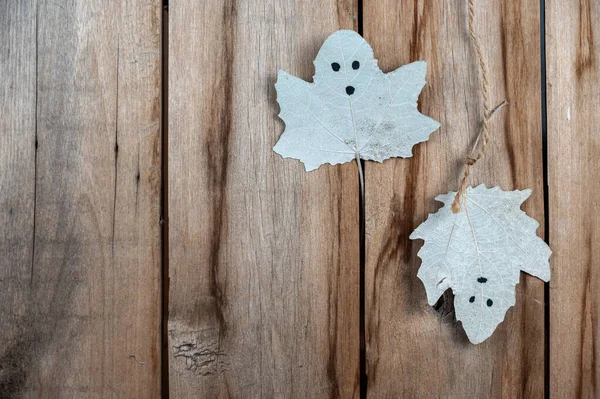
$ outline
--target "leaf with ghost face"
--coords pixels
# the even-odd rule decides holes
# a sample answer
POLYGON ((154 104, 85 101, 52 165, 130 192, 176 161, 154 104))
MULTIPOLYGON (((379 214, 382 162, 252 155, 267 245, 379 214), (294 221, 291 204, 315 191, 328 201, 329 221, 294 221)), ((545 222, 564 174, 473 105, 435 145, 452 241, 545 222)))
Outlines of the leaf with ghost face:
POLYGON ((341 30, 329 36, 322 46, 314 62, 315 70, 314 83, 308 83, 283 71, 279 72, 276 86, 277 98, 281 111, 279 116, 285 123, 285 129, 273 150, 286 158, 295 158, 303 162, 307 171, 311 171, 326 163, 334 165, 358 159, 372 160, 380 162, 391 157, 411 157, 413 145, 427 140, 432 132, 439 128, 439 123, 417 111, 417 98, 425 83, 426 63, 422 61, 409 64, 389 73, 384 73, 379 69, 370 45, 355 31, 341 30))
POLYGON ((474 188, 468 187, 461 199, 461 207, 459 213, 453 213, 451 209, 455 196, 454 192, 438 196, 436 200, 443 202, 445 206, 432 215, 411 234, 410 239, 423 239, 425 243, 417 255, 423 260, 417 276, 424 282, 429 304, 433 306, 446 289, 451 288, 455 296, 454 304, 457 318, 461 322, 470 342, 477 344, 488 338, 503 320, 508 309, 515 304, 515 287, 519 280, 521 270, 547 282, 550 278, 549 258, 552 252, 547 244, 535 234, 539 223, 520 210, 520 205, 531 195, 531 190, 503 191, 497 187, 489 189, 481 185, 474 188))

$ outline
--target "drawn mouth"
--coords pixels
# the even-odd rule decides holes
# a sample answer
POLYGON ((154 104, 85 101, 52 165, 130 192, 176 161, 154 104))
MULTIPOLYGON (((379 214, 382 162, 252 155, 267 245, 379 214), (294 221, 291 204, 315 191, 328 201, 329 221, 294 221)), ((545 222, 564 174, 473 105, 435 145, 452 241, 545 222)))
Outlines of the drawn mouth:
POLYGON ((348 95, 352 95, 354 93, 355 89, 353 86, 347 86, 345 90, 348 95))

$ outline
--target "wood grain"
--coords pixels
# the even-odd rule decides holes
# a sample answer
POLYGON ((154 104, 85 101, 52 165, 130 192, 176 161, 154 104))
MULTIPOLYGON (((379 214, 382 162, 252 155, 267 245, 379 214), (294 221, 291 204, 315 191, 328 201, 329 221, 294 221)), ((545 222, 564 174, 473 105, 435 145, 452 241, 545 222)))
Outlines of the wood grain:
POLYGON ((0 397, 9 397, 20 392, 27 379, 31 360, 27 359, 31 340, 22 339, 22 326, 28 312, 28 299, 31 293, 29 283, 32 264, 35 190, 36 95, 36 50, 35 45, 36 31, 35 1, 3 3, 4 10, 0 14, 0 66, 0 147, 0 359, 0 397))
MULTIPOLYGON (((467 2, 414 0, 392 1, 364 0, 364 36, 371 43, 384 71, 389 71, 409 62, 422 59, 428 62, 427 84, 420 98, 421 111, 439 121, 442 126, 429 141, 414 148, 414 156, 409 159, 391 159, 382 164, 366 163, 366 325, 368 396, 373 398, 394 397, 442 397, 465 398, 494 397, 544 397, 544 291, 542 282, 523 273, 517 289, 517 305, 508 311, 506 319, 486 342, 476 346, 469 343, 461 326, 455 320, 451 295, 447 293, 435 308, 428 307, 424 288, 416 276, 421 261, 415 256, 422 243, 409 240, 409 235, 429 214, 440 208, 434 196, 456 189, 462 173, 462 163, 479 131, 482 105, 477 79, 478 73, 474 51, 469 40, 467 24, 467 2)), ((492 104, 498 104, 506 99, 510 103, 492 120, 490 145, 484 158, 475 168, 471 184, 485 183, 488 187, 497 186, 507 190, 530 188, 534 191, 523 210, 544 225, 540 81, 539 1, 535 0, 515 1, 477 1, 476 28, 481 38, 490 72, 492 104)), ((538 228, 538 234, 543 237, 543 228, 538 228)))
POLYGON ((600 259, 600 225, 598 221, 600 190, 598 179, 600 140, 597 127, 600 122, 598 87, 600 68, 598 57, 600 53, 600 3, 591 0, 569 1, 546 0, 548 139, 548 163, 550 242, 554 253, 552 260, 552 279, 550 284, 550 393, 553 398, 575 397, 594 398, 600 395, 600 369, 598 365, 600 350, 599 322, 600 318, 600 274, 598 270, 600 259))
POLYGON ((359 267, 358 178, 356 165, 326 166, 307 174, 300 162, 279 157, 271 150, 284 128, 279 118, 274 85, 278 68, 310 81, 313 72, 312 61, 326 36, 341 27, 356 28, 356 3, 352 0, 308 4, 281 0, 267 3, 256 0, 207 1, 169 3, 169 265, 170 285, 169 308, 169 368, 171 397, 299 397, 357 397, 359 389, 358 369, 359 341, 359 267))
POLYGON ((1 199, 0 206, 0 247, 3 255, 0 261, 0 397, 159 397, 160 389, 160 11, 160 2, 123 1, 111 8, 103 1, 63 2, 41 1, 6 2, 0 15, 1 70, 0 91, 1 120, 0 171, 1 199))

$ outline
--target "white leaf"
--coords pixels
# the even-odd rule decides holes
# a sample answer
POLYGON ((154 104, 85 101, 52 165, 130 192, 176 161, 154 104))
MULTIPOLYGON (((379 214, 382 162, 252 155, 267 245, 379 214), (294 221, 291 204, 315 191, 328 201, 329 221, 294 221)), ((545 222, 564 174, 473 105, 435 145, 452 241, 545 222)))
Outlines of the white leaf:
POLYGON ((444 203, 444 207, 432 215, 411 234, 410 239, 423 239, 425 243, 418 254, 422 261, 418 274, 425 286, 429 304, 434 305, 446 289, 451 288, 455 296, 454 302, 457 320, 461 321, 470 341, 476 345, 488 338, 503 320, 508 309, 515 304, 515 287, 519 280, 521 270, 546 281, 550 279, 549 258, 552 250, 535 234, 539 224, 520 210, 520 205, 531 195, 531 190, 503 191, 497 187, 489 189, 481 185, 475 188, 468 187, 461 201, 461 210, 455 214, 450 210, 456 193, 440 195, 435 199, 444 203))
POLYGON ((283 71, 279 71, 276 86, 277 98, 281 111, 279 115, 287 126, 273 150, 286 158, 294 158, 302 161, 307 171, 314 170, 324 163, 337 164, 348 162, 358 157, 367 160, 381 161, 394 156, 412 157, 412 146, 427 140, 432 132, 439 128, 439 123, 417 111, 418 96, 425 83, 426 64, 422 61, 412 63, 386 74, 379 69, 370 45, 355 31, 342 30, 330 35, 321 48, 314 62, 315 70, 314 83, 308 83, 283 71))

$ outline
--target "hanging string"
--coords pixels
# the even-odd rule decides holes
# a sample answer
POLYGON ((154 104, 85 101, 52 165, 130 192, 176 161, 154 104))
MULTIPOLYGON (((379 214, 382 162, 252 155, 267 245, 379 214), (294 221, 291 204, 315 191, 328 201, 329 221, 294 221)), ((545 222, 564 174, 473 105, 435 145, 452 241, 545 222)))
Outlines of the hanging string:
POLYGON ((479 85, 483 100, 483 116, 482 127, 471 152, 465 161, 465 167, 463 177, 451 208, 454 213, 460 212, 461 206, 461 199, 464 194, 469 177, 471 172, 471 168, 482 158, 486 150, 489 139, 489 125, 491 117, 508 102, 504 101, 493 110, 491 110, 489 95, 489 89, 488 70, 485 61, 480 41, 475 31, 474 23, 475 17, 475 13, 474 0, 469 0, 468 13, 468 26, 471 42, 475 50, 480 70, 479 79, 479 85))

